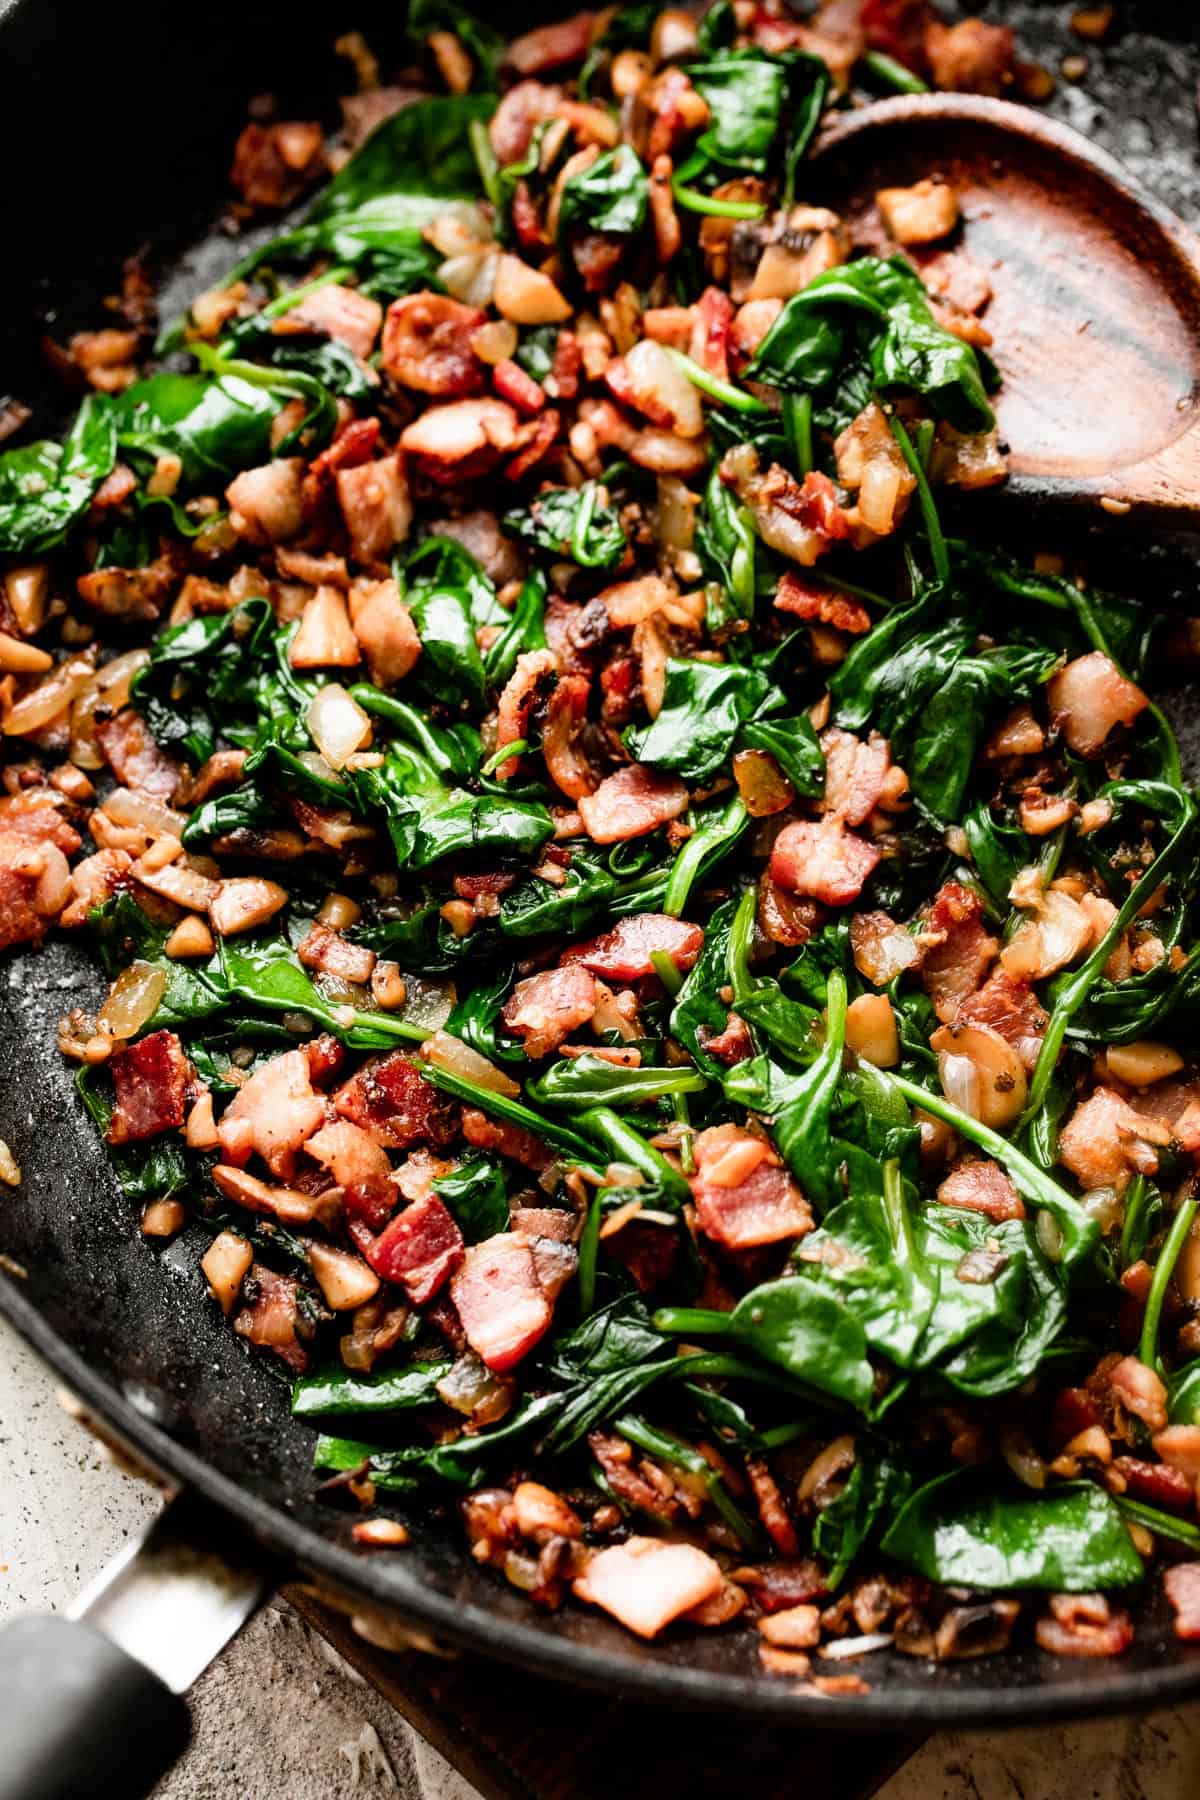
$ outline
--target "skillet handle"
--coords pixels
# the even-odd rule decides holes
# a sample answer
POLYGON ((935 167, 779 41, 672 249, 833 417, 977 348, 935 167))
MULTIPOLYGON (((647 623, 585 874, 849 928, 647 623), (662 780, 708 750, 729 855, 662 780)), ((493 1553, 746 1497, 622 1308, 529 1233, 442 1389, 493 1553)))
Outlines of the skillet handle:
POLYGON ((141 1800, 182 1753, 191 1736, 187 1705, 140 1662, 91 1627, 56 1616, 30 1616, 0 1628, 0 1800, 141 1800))

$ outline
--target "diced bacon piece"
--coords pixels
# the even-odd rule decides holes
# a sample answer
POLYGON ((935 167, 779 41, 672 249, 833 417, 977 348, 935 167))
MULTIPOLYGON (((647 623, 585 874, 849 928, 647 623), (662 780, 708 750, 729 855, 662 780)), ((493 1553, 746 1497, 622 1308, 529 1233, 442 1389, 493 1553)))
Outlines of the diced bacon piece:
POLYGON ((875 197, 887 231, 901 245, 928 244, 948 235, 957 225, 959 214, 958 200, 954 189, 947 182, 925 178, 910 187, 899 187, 880 190, 875 197))
POLYGON ((304 1142, 305 1153, 325 1168, 342 1191, 346 1213, 364 1221, 371 1230, 380 1230, 391 1216, 397 1203, 397 1191, 388 1157, 374 1137, 347 1119, 340 1118, 325 1124, 304 1142))
POLYGON ((1115 1458, 1113 1466, 1124 1479, 1126 1493, 1131 1498, 1177 1514, 1191 1513, 1196 1497, 1196 1486, 1194 1478, 1162 1462, 1151 1463, 1129 1456, 1115 1458))
POLYGON ((784 827, 774 844, 769 867, 772 880, 791 893, 807 896, 830 905, 845 905, 856 899, 881 858, 878 848, 846 830, 842 819, 830 814, 817 823, 798 821, 784 827))
POLYGON ((738 1014, 729 1011, 725 1029, 720 1034, 713 1034, 702 1024, 698 1031, 699 1044, 708 1053, 730 1067, 754 1055, 754 1042, 748 1026, 738 1014))
POLYGON ((492 1150, 517 1162, 537 1173, 545 1171, 554 1160, 553 1151, 531 1133, 518 1126, 494 1120, 479 1110, 470 1107, 463 1109, 462 1130, 466 1142, 476 1148, 492 1150))
POLYGON ((857 913, 851 921, 850 938, 853 957, 858 972, 875 986, 882 987, 889 985, 897 976, 918 965, 921 960, 921 951, 911 932, 881 911, 857 913))
POLYGON ((1140 1420, 1151 1434, 1162 1433, 1167 1425, 1168 1419, 1166 1387, 1157 1372, 1134 1356, 1125 1356, 1117 1361, 1108 1374, 1112 1391, 1125 1410, 1140 1420))
POLYGON ((0 798, 0 839, 33 846, 52 845, 66 855, 71 855, 79 849, 82 841, 79 833, 63 814, 63 798, 57 791, 44 788, 35 788, 0 798))
POLYGON ((775 1561, 760 1567, 742 1568, 738 1573, 739 1583, 750 1591, 759 1612, 766 1615, 776 1614, 825 1597, 827 1590, 824 1572, 814 1559, 775 1561))
POLYGON ((361 564, 387 563, 396 544, 406 539, 412 522, 413 507, 399 456, 394 454, 352 467, 339 468, 335 476, 339 504, 350 540, 351 556, 361 564))
POLYGON ((351 627, 345 596, 339 588, 329 585, 319 587, 305 604, 298 628, 290 646, 288 660, 294 669, 355 668, 361 661, 359 645, 351 627))
POLYGON ((1148 704, 1148 698, 1138 686, 1121 675, 1109 658, 1099 651, 1094 651, 1069 663, 1052 678, 1047 686, 1047 699, 1053 720, 1059 725, 1070 748, 1083 757, 1096 756, 1101 752, 1111 731, 1117 726, 1131 726, 1148 704))
POLYGON ((176 1033, 161 1029, 112 1054, 109 1064, 115 1091, 115 1103, 105 1141, 114 1146, 149 1138, 184 1125, 185 1097, 191 1069, 176 1033))
POLYGON ((759 535, 772 548, 803 566, 811 566, 834 542, 848 537, 850 528, 837 500, 837 493, 828 476, 818 470, 809 471, 801 485, 781 465, 773 464, 764 474, 759 471, 758 453, 751 445, 739 445, 726 454, 720 466, 721 477, 752 511, 759 535))
POLYGON ((757 925, 770 941, 789 947, 797 947, 805 943, 820 923, 823 916, 822 911, 812 899, 795 896, 774 881, 767 870, 760 877, 757 911, 757 925))
MULTIPOLYGON (((764 1458, 747 1456, 745 1467, 760 1519, 777 1551, 784 1557, 796 1557, 800 1547, 794 1523, 790 1516, 780 1488, 764 1458)), ((800 1648, 798 1640, 803 1637, 813 1644, 819 1636, 819 1616, 816 1606, 804 1606, 776 1614, 774 1633, 759 1627, 775 1643, 791 1642, 800 1648)))
POLYGON ((449 537, 469 551, 498 589, 523 575, 526 566, 519 548, 502 530, 496 513, 484 508, 476 508, 429 521, 429 529, 432 534, 449 537))
POLYGON ((469 1248, 451 1280, 451 1295, 469 1344, 493 1372, 501 1375, 515 1366, 544 1335, 552 1320, 552 1308, 538 1280, 533 1253, 527 1240, 518 1233, 501 1233, 469 1248))
POLYGON ((551 370, 545 382, 545 392, 554 398, 562 400, 574 399, 578 395, 579 379, 582 366, 582 353, 577 335, 571 330, 563 329, 558 334, 551 370))
POLYGON ((929 20, 924 33, 924 49, 935 87, 952 91, 975 93, 995 97, 1002 93, 1011 70, 1014 51, 1014 37, 1011 28, 987 24, 983 20, 971 18, 949 28, 936 19, 929 20))
POLYGON ((916 73, 923 73, 925 68, 923 45, 924 29, 931 15, 929 0, 863 0, 857 21, 867 47, 891 56, 916 73))
POLYGON ((563 88, 533 80, 523 80, 516 83, 503 95, 489 124, 489 133, 496 156, 501 166, 522 160, 538 124, 554 116, 565 96, 563 88))
POLYGON ((1175 1633, 1182 1641, 1193 1642, 1200 1641, 1200 1562, 1176 1564, 1164 1572, 1163 1583, 1164 1591, 1175 1615, 1175 1633))
POLYGON ((698 1133, 693 1144, 698 1173, 689 1181, 697 1205, 700 1227, 708 1237, 730 1249, 739 1251, 802 1237, 814 1227, 811 1211, 800 1189, 769 1143, 734 1124, 723 1124, 698 1133))
POLYGON ((267 125, 247 123, 237 140, 230 180, 243 201, 251 207, 277 209, 291 205, 326 169, 323 131, 319 121, 280 121, 267 125))
POLYGON ((777 609, 811 623, 821 623, 853 635, 864 635, 871 627, 871 616, 862 604, 830 588, 816 586, 815 582, 807 581, 793 571, 788 571, 782 579, 774 597, 774 604, 777 609))
MULTIPOLYGON (((558 663, 553 651, 545 648, 518 654, 513 670, 498 699, 495 747, 497 751, 526 738, 531 714, 536 706, 548 697, 557 672, 558 663)), ((518 757, 510 757, 500 764, 496 772, 499 780, 509 779, 517 773, 518 757)))
POLYGON ((580 1539, 583 1535, 583 1526, 578 1516, 560 1495, 534 1481, 521 1481, 513 1491, 512 1504, 516 1524, 522 1535, 538 1543, 547 1543, 556 1538, 580 1539))
POLYGON ((595 843, 609 844, 644 835, 682 815, 689 803, 688 789, 680 778, 635 762, 605 779, 593 794, 579 797, 578 806, 586 830, 595 843))
POLYGON ((179 573, 171 555, 162 555, 146 565, 131 569, 110 566, 99 568, 77 578, 76 591, 85 604, 103 616, 125 620, 147 621, 157 619, 179 583, 179 573))
POLYGON ((340 933, 315 920, 297 951, 298 959, 305 967, 312 968, 347 982, 363 984, 369 981, 377 958, 374 951, 352 943, 340 933))
MULTIPOLYGON (((235 877, 220 881, 206 901, 210 922, 221 936, 233 935, 264 924, 287 904, 290 897, 285 889, 276 882, 257 877, 235 877)), ((156 886, 149 872, 143 872, 140 863, 133 872, 145 884, 163 893, 163 885, 156 886)), ((194 901, 181 891, 172 895, 185 905, 199 903, 198 889, 194 901)), ((204 877, 196 876, 194 881, 208 885, 204 877)))
POLYGON ((350 614, 353 632, 367 660, 372 682, 377 686, 387 687, 404 679, 417 663, 421 653, 421 640, 408 608, 401 599, 395 580, 390 577, 379 581, 357 583, 350 593, 350 614))
POLYGON ((733 317, 733 305, 724 289, 709 285, 702 293, 695 307, 688 348, 691 359, 721 380, 728 380, 728 336, 733 317))
POLYGON ((576 1275, 579 1261, 578 1252, 575 1246, 557 1239, 533 1234, 523 1228, 519 1234, 526 1237, 533 1255, 536 1274, 541 1289, 552 1306, 562 1290, 576 1275))
POLYGON ((559 678, 548 702, 542 736, 542 751, 547 770, 555 784, 568 799, 578 800, 595 791, 597 780, 585 753, 579 746, 579 738, 586 724, 591 682, 586 674, 567 674, 559 678))
POLYGON ((177 787, 181 772, 178 763, 160 748, 148 730, 141 715, 131 707, 126 707, 110 718, 99 722, 95 728, 96 739, 111 769, 124 786, 157 799, 169 800, 177 787))
POLYGON ((493 385, 500 398, 510 403, 520 412, 530 416, 541 411, 547 402, 544 388, 518 364, 509 359, 504 359, 493 367, 493 385))
POLYGON ((598 1552, 572 1584, 576 1597, 608 1612, 630 1631, 645 1639, 653 1639, 670 1623, 713 1597, 724 1587, 724 1577, 714 1558, 690 1544, 665 1542, 656 1538, 636 1537, 598 1552))
POLYGON ((1024 1204, 1007 1174, 995 1162, 974 1158, 963 1160, 947 1177, 938 1188, 938 1199, 942 1204, 982 1213, 997 1223, 1012 1219, 1024 1219, 1026 1215, 1024 1204))
POLYGON ((19 865, 26 862, 31 854, 27 846, 0 839, 0 951, 19 944, 40 942, 48 927, 49 920, 39 912, 33 903, 33 897, 40 878, 39 874, 8 865, 14 859, 19 865))
POLYGON ((368 1130, 383 1146, 402 1150, 421 1142, 438 1148, 450 1141, 454 1127, 453 1111, 404 1053, 396 1051, 366 1065, 334 1094, 335 1112, 368 1130))
POLYGON ((268 464, 242 471, 226 488, 225 497, 229 510, 231 527, 238 536, 256 545, 269 545, 285 541, 298 533, 303 522, 303 491, 304 461, 298 457, 276 458, 268 464))
POLYGON ((1031 987, 1025 982, 1012 980, 1003 969, 996 969, 976 992, 970 994, 958 1004, 954 1023, 985 1025, 996 1031, 1017 1049, 1023 1063, 1030 1069, 1035 1065, 1049 1018, 1031 987))
POLYGON ((559 413, 552 409, 541 413, 529 426, 530 435, 518 453, 506 464, 503 472, 506 480, 512 482, 520 482, 542 462, 557 439, 561 423, 559 413))
POLYGON ((242 1289, 252 1294, 234 1319, 234 1331, 253 1345, 272 1349, 295 1374, 303 1373, 307 1365, 307 1353, 298 1336, 301 1319, 299 1304, 299 1283, 293 1278, 277 1274, 266 1266, 254 1263, 242 1289))
POLYGON ((275 1175, 286 1180, 291 1174, 295 1155, 325 1120, 325 1102, 312 1086, 308 1061, 303 1051, 294 1049, 270 1060, 257 1069, 237 1092, 218 1124, 218 1136, 225 1161, 243 1166, 253 1152, 260 1155, 275 1175))
POLYGON ((332 850, 339 852, 345 851, 350 844, 371 838, 372 829, 345 809, 317 805, 296 794, 286 795, 286 803, 302 832, 308 837, 332 850))
POLYGON ((449 482, 471 479, 493 466, 499 454, 516 448, 520 442, 516 412, 504 402, 492 397, 458 401, 427 409, 401 433, 400 446, 419 462, 424 472, 434 481, 449 482))
POLYGON ((999 951, 999 943, 987 930, 982 919, 982 901, 976 893, 954 881, 943 884, 932 905, 921 934, 926 946, 921 978, 940 1020, 949 1023, 955 1020, 961 1002, 978 989, 999 951))
POLYGON ((539 27, 514 38, 507 48, 505 62, 521 76, 540 76, 583 60, 591 45, 598 15, 585 11, 551 24, 539 27))
POLYGON ((566 950, 561 957, 562 964, 581 963, 595 975, 622 983, 629 983, 656 974, 651 953, 662 952, 669 956, 680 973, 686 973, 695 963, 703 947, 704 935, 700 927, 665 914, 641 913, 621 919, 611 930, 566 950))
POLYGON ((1049 1597, 1050 1615, 1036 1621, 1035 1635, 1038 1646, 1049 1653, 1079 1658, 1106 1658, 1122 1654, 1133 1641, 1133 1628, 1127 1613, 1113 1608, 1102 1594, 1056 1594, 1049 1597))
POLYGON ((373 416, 361 419, 353 419, 340 429, 326 449, 313 459, 306 480, 307 493, 317 493, 323 490, 327 480, 341 470, 356 467, 371 460, 375 454, 381 433, 380 419, 373 416))
POLYGON ((403 1287, 413 1305, 423 1306, 431 1300, 463 1260, 464 1244, 460 1230, 441 1199, 432 1194, 413 1203, 392 1220, 367 1254, 368 1263, 384 1280, 403 1287))
POLYGON ((422 292, 399 298, 388 307, 380 358, 382 371, 402 386, 436 397, 462 397, 480 393, 484 385, 484 367, 471 348, 471 337, 487 322, 487 312, 444 295, 422 292))
MULTIPOLYGON (((116 892, 131 885, 132 859, 125 850, 103 850, 77 863, 71 873, 72 897, 59 922, 68 929, 83 925, 90 911, 116 892)), ((0 871, 6 860, 6 839, 0 831, 0 871)), ((3 903, 0 899, 0 948, 4 948, 3 903)))
POLYGON ((698 438, 703 430, 703 415, 698 391, 663 346, 649 339, 641 339, 625 356, 614 359, 605 372, 605 383, 618 401, 642 413, 653 425, 687 439, 698 438))
POLYGON ((854 734, 832 726, 821 734, 820 742, 826 763, 824 806, 826 812, 838 815, 847 825, 854 826, 863 823, 878 803, 883 792, 890 761, 888 741, 873 732, 865 743, 854 734))
POLYGON ((502 1016, 508 1030, 522 1035, 527 1056, 536 1060, 555 1050, 577 1027, 590 1021, 596 1006, 595 977, 579 963, 540 972, 519 981, 503 1007, 502 1016))
POLYGON ((383 318, 382 306, 374 298, 342 285, 330 283, 315 290, 275 322, 273 329, 277 335, 287 335, 296 331, 317 332, 345 345, 359 360, 365 360, 373 349, 383 318))
POLYGON ((1085 1190, 1109 1185, 1123 1192, 1135 1170, 1142 1166, 1145 1172, 1153 1173, 1157 1161, 1144 1136, 1153 1130, 1152 1122, 1142 1116, 1114 1090, 1103 1085, 1077 1107, 1061 1131, 1058 1144, 1059 1160, 1078 1179, 1085 1190))

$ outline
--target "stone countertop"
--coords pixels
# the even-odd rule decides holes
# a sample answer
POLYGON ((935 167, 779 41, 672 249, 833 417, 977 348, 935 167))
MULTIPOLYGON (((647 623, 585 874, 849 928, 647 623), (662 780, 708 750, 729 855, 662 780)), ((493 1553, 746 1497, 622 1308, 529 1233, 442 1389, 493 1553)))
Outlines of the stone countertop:
MULTIPOLYGON (((362 1796, 400 1795, 405 1800, 478 1800, 478 1795, 285 1602, 268 1603, 191 1691, 194 1739, 183 1760, 155 1790, 154 1800, 357 1800, 362 1796)), ((0 1448, 6 1471, 0 1487, 0 1618, 35 1609, 59 1609, 149 1518, 160 1502, 154 1489, 118 1468, 59 1401, 53 1378, 8 1328, 0 1323, 0 1448)), ((937 1734, 881 1791, 880 1800, 1067 1800, 1193 1800, 1200 1791, 1200 1703, 1136 1718, 1000 1734, 937 1734)))

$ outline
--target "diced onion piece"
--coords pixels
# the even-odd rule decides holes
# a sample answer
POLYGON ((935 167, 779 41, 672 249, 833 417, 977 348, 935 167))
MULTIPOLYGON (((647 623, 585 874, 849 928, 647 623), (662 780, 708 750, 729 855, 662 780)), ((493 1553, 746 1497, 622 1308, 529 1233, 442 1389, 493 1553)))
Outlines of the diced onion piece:
POLYGON ((70 757, 78 766, 93 769, 103 766, 104 759, 95 740, 96 714, 100 707, 115 713, 127 704, 135 674, 149 662, 149 650, 141 646, 116 657, 86 679, 72 701, 70 757))
POLYGON ((432 1032, 443 1026, 453 1010, 457 998, 454 983, 446 978, 434 977, 422 977, 409 973, 404 976, 405 996, 402 1015, 405 1022, 425 1027, 432 1032))
POLYGON ((1120 1226, 1124 1217, 1124 1200, 1114 1187, 1103 1186, 1088 1190, 1082 1197, 1081 1202, 1084 1211, 1099 1224, 1102 1233, 1106 1234, 1120 1226))
POLYGON ((1027 1096, 1027 1075, 1016 1049, 994 1029, 981 1024, 958 1027, 942 1027, 931 1037, 931 1047, 938 1056, 943 1089, 952 1102, 991 1129, 1004 1130, 1023 1112, 1027 1096))
POLYGON ((127 1040, 135 1036, 153 1015, 167 986, 167 974, 162 968, 138 959, 119 974, 98 1014, 98 1025, 114 1039, 127 1040))
POLYGON ((451 258, 480 248, 492 242, 493 235, 490 223, 480 208, 472 204, 448 205, 424 228, 423 236, 442 257, 451 258))
POLYGON ((239 1295, 242 1283, 252 1264, 253 1254, 250 1244, 243 1238, 231 1231, 223 1231, 216 1236, 199 1264, 212 1294, 227 1316, 231 1313, 239 1295))
POLYGON ((8 709, 3 726, 4 735, 12 736, 31 735, 51 724, 67 709, 93 670, 92 658, 86 655, 66 660, 60 664, 31 690, 23 695, 8 709))
POLYGON ((372 1300, 380 1288, 380 1280, 361 1258, 315 1240, 306 1240, 306 1246, 313 1275, 327 1304, 334 1311, 354 1310, 372 1300))
POLYGON ((496 283, 497 255, 493 247, 476 248, 449 258, 440 265, 437 274, 446 289, 454 298, 471 306, 485 307, 491 304, 496 283))
POLYGON ((142 793, 136 793, 124 787, 113 788, 102 803, 102 811, 115 825, 143 830, 152 837, 166 836, 179 838, 187 821, 186 815, 142 793))
POLYGON ((1053 1215, 1048 1210, 1042 1210, 1037 1215, 1035 1229, 1038 1244, 1050 1262, 1058 1262, 1061 1257, 1063 1245, 1063 1235, 1061 1227, 1053 1215))
POLYGON ((516 1098, 520 1093, 520 1086, 497 1067, 459 1039, 439 1029, 421 1045, 421 1054, 428 1062, 473 1084, 509 1098, 516 1098))
POLYGON ((371 723, 368 715, 340 683, 328 683, 318 690, 309 705, 306 716, 306 725, 319 750, 334 770, 341 770, 349 759, 371 739, 371 723))
POLYGON ((948 1100, 960 1111, 973 1118, 979 1117, 979 1074, 973 1062, 964 1056, 945 1053, 939 1057, 939 1074, 943 1090, 948 1100))
POLYGON ((823 1659, 838 1660, 852 1659, 888 1646, 894 1641, 892 1632, 875 1632, 852 1637, 830 1640, 820 1646, 819 1654, 823 1659))
POLYGON ((518 346, 518 335, 516 327, 509 320, 490 320, 471 336, 471 351, 482 361, 492 366, 512 358, 518 346))

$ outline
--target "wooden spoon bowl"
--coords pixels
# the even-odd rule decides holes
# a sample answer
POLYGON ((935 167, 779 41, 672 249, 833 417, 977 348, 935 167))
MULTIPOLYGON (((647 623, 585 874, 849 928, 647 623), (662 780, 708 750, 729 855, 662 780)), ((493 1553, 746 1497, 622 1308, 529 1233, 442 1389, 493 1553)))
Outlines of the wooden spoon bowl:
POLYGON ((989 280, 994 295, 984 315, 1004 383, 996 402, 1001 435, 1010 448, 1011 487, 1026 497, 1078 502, 1116 514, 1134 510, 1165 523, 1200 525, 1200 240, 1083 136, 1025 106, 976 96, 943 93, 892 98, 835 118, 816 150, 821 197, 846 216, 855 244, 887 248, 873 195, 882 187, 906 186, 931 175, 948 181, 957 191, 963 223, 952 241, 989 280))

